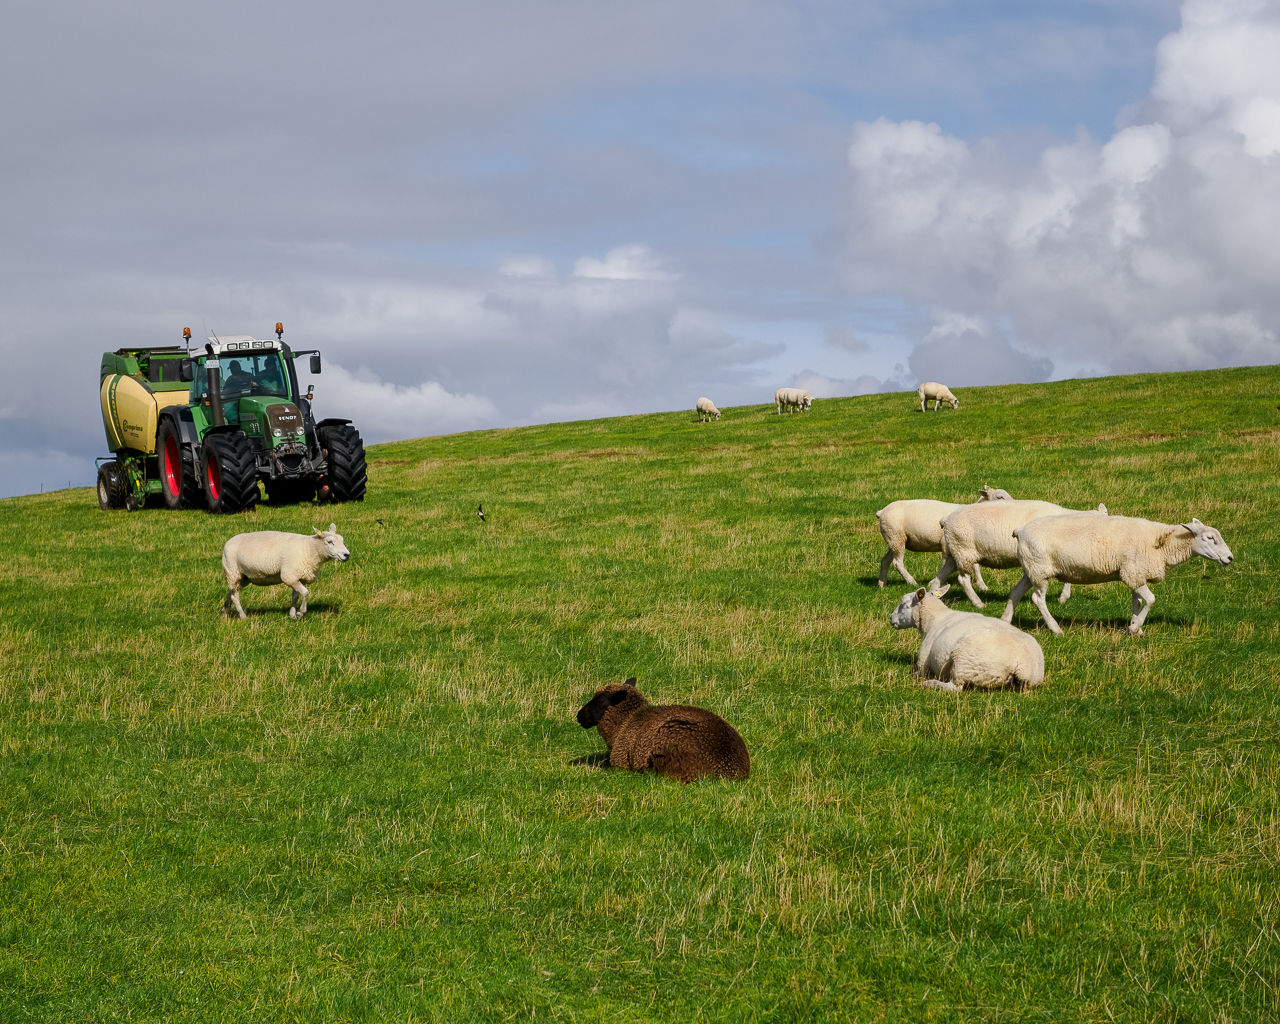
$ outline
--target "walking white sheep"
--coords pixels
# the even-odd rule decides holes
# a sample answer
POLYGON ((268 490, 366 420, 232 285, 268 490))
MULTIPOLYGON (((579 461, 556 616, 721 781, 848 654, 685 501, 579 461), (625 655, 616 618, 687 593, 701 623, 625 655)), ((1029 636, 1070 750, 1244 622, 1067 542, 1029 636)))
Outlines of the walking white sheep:
MULTIPOLYGON (((934 590, 949 577, 952 572, 959 571, 959 581, 970 601, 977 608, 985 607, 973 588, 971 578, 979 565, 991 568, 1011 568, 1019 565, 1017 543, 1013 532, 1031 520, 1045 516, 1063 514, 1071 511, 1053 503, 1041 501, 1014 500, 977 503, 963 507, 947 516, 942 522, 942 549, 945 557, 936 577, 926 586, 934 590)), ((1064 585, 1059 601, 1064 603, 1070 596, 1070 583, 1064 585)))
POLYGON ((775 393, 775 404, 779 415, 785 407, 788 411, 807 411, 812 405, 813 397, 807 390, 795 388, 780 388, 775 393))
POLYGON ((720 412, 709 398, 701 397, 697 400, 695 408, 700 422, 713 418, 718 421, 721 416, 720 412))
POLYGON ((309 592, 304 583, 313 583, 321 565, 330 560, 345 561, 351 556, 341 536, 336 533, 336 524, 331 523, 328 530, 305 535, 273 531, 262 531, 235 535, 224 545, 222 564, 228 588, 222 614, 228 618, 233 604, 241 620, 247 617, 240 600, 240 591, 244 585, 270 586, 284 583, 295 592, 288 615, 298 621, 306 614, 309 592))
POLYGON ((944 587, 932 593, 921 588, 904 596, 889 618, 895 629, 918 628, 922 635, 922 646, 915 664, 921 687, 957 691, 970 688, 1028 690, 1042 684, 1044 679, 1044 658, 1042 649, 1034 637, 996 618, 948 609, 940 599, 950 588, 944 587))
MULTIPOLYGON (((880 563, 879 587, 885 586, 890 566, 897 569, 907 583, 914 587, 918 583, 906 569, 903 556, 905 551, 920 552, 942 552, 942 519, 965 505, 928 499, 905 499, 893 502, 876 512, 880 530, 888 548, 880 563)), ((978 501, 1013 500, 1007 491, 984 486, 980 491, 978 501)), ((977 585, 984 590, 988 589, 981 575, 980 567, 975 566, 974 572, 977 585)))
POLYGON ((1142 626, 1155 600, 1147 581, 1163 582, 1168 567, 1179 565, 1197 555, 1226 566, 1235 558, 1218 531, 1194 518, 1189 524, 1171 525, 1133 517, 1077 514, 1043 517, 1016 529, 1018 555, 1025 574, 1011 593, 1002 620, 1010 623, 1015 607, 1029 589, 1033 587, 1032 600, 1050 629, 1059 635, 1062 630, 1047 608, 1044 597, 1050 578, 1081 585, 1120 581, 1132 590, 1130 635, 1142 635, 1142 626))
POLYGON ((951 392, 947 386, 936 382, 925 382, 920 385, 917 392, 920 402, 920 412, 926 412, 927 401, 931 399, 935 401, 934 409, 935 413, 944 401, 950 403, 954 411, 959 408, 959 399, 951 392))

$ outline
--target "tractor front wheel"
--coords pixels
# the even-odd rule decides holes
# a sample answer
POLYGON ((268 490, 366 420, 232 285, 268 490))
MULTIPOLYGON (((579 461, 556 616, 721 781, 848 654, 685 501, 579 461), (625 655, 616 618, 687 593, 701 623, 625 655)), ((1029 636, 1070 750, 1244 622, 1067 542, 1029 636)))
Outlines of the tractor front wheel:
POLYGON ((166 507, 172 510, 196 506, 199 502, 199 485, 190 450, 182 445, 175 425, 171 419, 165 419, 161 422, 157 435, 157 449, 163 501, 166 507))
POLYGON ((201 478, 205 491, 209 511, 215 513, 233 513, 256 507, 259 497, 256 463, 247 438, 240 433, 219 433, 207 435, 203 442, 201 462, 201 478))
POLYGON ((97 490, 100 509, 105 511, 122 508, 125 504, 126 482, 118 463, 114 461, 110 461, 103 464, 99 469, 97 479, 97 490))
POLYGON ((367 464, 362 440, 358 431, 349 424, 321 428, 319 433, 320 443, 327 451, 327 470, 322 486, 328 490, 327 499, 336 502, 363 501, 367 488, 367 464))

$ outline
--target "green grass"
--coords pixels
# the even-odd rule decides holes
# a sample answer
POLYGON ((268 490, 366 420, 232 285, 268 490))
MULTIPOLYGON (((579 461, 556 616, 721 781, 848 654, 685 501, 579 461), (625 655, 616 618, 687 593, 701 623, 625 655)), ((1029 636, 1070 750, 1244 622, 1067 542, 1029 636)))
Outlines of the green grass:
MULTIPOLYGON (((0 1019, 54 1021, 463 1020, 1250 1021, 1280 1019, 1280 726, 1279 370, 1259 368, 966 390, 960 412, 914 413, 910 394, 821 401, 805 416, 742 407, 705 426, 690 411, 430 438, 372 448, 369 500, 357 506, 269 508, 229 519, 193 512, 100 513, 89 489, 0 501, 0 1019), (1238 557, 1227 569, 1196 560, 1169 573, 1141 638, 1127 637, 1129 594, 1120 584, 1078 588, 1053 637, 1025 602, 1016 618, 1046 649, 1047 686, 1032 694, 936 694, 911 684, 918 634, 892 631, 886 619, 906 585, 874 586, 883 546, 872 513, 896 497, 970 500, 983 483, 1077 507, 1218 526, 1238 557), (596 686, 632 674, 652 700, 710 706, 739 727, 753 755, 750 781, 679 784, 601 766, 602 741, 572 717, 596 686), (353 560, 323 568, 304 623, 289 621, 285 589, 246 591, 247 622, 221 620, 220 547, 232 533, 265 528, 308 531, 334 519, 353 560)), ((990 571, 995 615, 1018 574, 990 571)), ((908 565, 926 579, 938 556, 908 554, 908 565)))

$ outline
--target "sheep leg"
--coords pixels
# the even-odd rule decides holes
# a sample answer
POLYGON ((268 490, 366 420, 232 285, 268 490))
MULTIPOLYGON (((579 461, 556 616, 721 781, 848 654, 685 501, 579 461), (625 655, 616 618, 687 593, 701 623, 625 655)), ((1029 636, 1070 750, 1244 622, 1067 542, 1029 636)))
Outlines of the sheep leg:
POLYGON ((973 587, 971 576, 968 572, 962 570, 959 576, 959 581, 971 603, 975 606, 980 609, 984 608, 984 604, 975 591, 973 587))
POLYGON ((223 610, 222 614, 224 618, 229 618, 232 604, 238 613, 238 617, 243 620, 247 617, 240 602, 239 591, 240 587, 237 585, 229 589, 228 595, 224 602, 223 610))
POLYGON ((307 599, 309 595, 309 590, 299 581, 290 584, 294 592, 294 598, 289 611, 289 616, 293 619, 300 621, 307 611, 307 599), (300 599, 302 606, 298 607, 300 599))
POLYGON ((962 692, 963 687, 953 682, 933 679, 919 681, 919 688, 941 690, 949 692, 962 692))
POLYGON ((1031 586, 1031 581, 1026 572, 1011 592, 1004 612, 1001 617, 1005 623, 1011 623, 1015 608, 1025 595, 1027 591, 1031 586))
POLYGON ((1058 604, 1063 604, 1067 602, 1071 595, 1071 583, 1068 582, 1063 585, 1062 591, 1058 599, 1058 604))
POLYGON ((983 579, 981 572, 981 566, 975 563, 974 568, 974 579, 977 587, 984 591, 989 591, 990 589, 983 579))
POLYGON ((1142 626, 1155 600, 1154 594, 1145 583, 1133 591, 1131 622, 1128 629, 1130 635, 1143 635, 1142 626), (1139 612, 1139 606, 1145 604, 1139 612))
POLYGON ((904 562, 904 552, 895 552, 891 547, 881 559, 878 586, 883 588, 886 584, 888 571, 891 566, 899 571, 904 580, 912 587, 917 587, 917 582, 906 569, 904 562))
POLYGON ((931 591, 940 587, 951 575, 955 571, 957 566, 955 560, 950 555, 946 555, 935 577, 926 585, 927 589, 931 591))
POLYGON ((1032 601, 1040 612, 1045 622, 1053 633, 1060 635, 1064 632, 1050 612, 1045 599, 1048 587, 1048 581, 1046 580, 1037 585, 1031 596, 1032 601))

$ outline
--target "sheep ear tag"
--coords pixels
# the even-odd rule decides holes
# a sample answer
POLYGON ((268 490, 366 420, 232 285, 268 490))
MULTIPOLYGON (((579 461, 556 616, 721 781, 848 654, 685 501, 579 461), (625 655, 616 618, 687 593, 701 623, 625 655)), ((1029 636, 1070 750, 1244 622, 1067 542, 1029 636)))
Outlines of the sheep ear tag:
POLYGON ((934 597, 941 598, 950 590, 950 584, 947 584, 931 592, 934 597))
POLYGON ((919 588, 914 595, 917 600, 922 600, 926 593, 926 588, 919 588))

